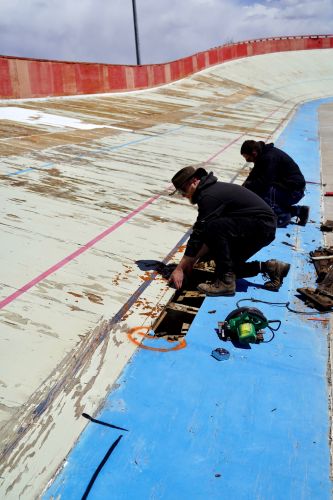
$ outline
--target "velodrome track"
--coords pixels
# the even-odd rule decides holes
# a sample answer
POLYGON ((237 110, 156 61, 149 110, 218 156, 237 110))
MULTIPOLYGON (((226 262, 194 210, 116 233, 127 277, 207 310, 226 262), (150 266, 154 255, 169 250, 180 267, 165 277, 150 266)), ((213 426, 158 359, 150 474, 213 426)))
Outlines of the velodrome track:
POLYGON ((2 354, 1 373, 1 439, 3 446, 0 490, 9 498, 37 496, 51 478, 86 424, 81 412, 95 414, 136 348, 126 334, 130 328, 151 325, 173 293, 164 280, 145 271, 139 261, 152 260, 170 262, 180 257, 187 232, 195 218, 195 210, 184 200, 168 196, 171 178, 175 171, 189 164, 203 163, 217 174, 220 180, 242 182, 247 169, 238 151, 245 137, 274 142, 302 103, 333 96, 333 48, 268 54, 231 61, 205 70, 185 79, 153 89, 128 93, 3 101, 0 106, 1 198, 3 205, 1 259, 2 264, 0 305, 2 354))

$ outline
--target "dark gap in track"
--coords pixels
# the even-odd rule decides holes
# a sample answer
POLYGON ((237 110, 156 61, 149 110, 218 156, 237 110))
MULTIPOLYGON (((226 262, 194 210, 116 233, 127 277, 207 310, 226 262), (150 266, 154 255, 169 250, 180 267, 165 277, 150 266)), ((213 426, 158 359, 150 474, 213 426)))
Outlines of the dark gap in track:
POLYGON ((175 340, 186 335, 199 309, 205 298, 205 294, 197 290, 197 284, 211 280, 213 279, 214 267, 210 266, 210 263, 200 263, 194 268, 190 277, 186 279, 184 286, 181 290, 177 290, 172 297, 152 326, 152 329, 156 337, 163 337, 169 340, 175 340))

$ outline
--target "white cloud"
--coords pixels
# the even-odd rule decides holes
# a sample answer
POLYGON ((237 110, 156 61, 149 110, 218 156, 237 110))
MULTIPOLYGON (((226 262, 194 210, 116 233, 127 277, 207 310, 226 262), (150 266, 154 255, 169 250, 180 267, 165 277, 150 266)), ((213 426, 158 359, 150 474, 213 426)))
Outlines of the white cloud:
POLYGON ((281 0, 283 1, 258 2, 251 6, 245 6, 242 18, 242 25, 249 28, 247 32, 255 37, 312 34, 321 34, 330 33, 333 16, 333 3, 329 0, 306 0, 301 3, 296 2, 293 0, 281 0))
MULTIPOLYGON (((332 31, 333 11, 333 0, 265 0, 254 2, 247 0, 136 0, 138 19, 142 63, 162 62, 175 59, 221 45, 227 41, 239 41, 258 37, 328 33, 332 31)), ((135 53, 132 10, 132 0, 23 0, 0 0, 0 53, 28 57, 104 62, 122 64, 135 64, 135 53)))

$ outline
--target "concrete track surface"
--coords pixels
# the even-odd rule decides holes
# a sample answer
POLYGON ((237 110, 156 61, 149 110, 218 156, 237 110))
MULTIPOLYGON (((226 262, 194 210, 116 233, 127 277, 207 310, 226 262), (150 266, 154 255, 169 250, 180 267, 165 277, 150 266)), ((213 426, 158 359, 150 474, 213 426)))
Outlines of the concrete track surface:
POLYGON ((195 210, 183 199, 168 196, 171 178, 175 171, 189 164, 203 163, 222 180, 241 183, 248 170, 239 153, 241 143, 248 137, 272 142, 286 125, 300 104, 310 100, 333 96, 333 49, 263 55, 225 63, 178 82, 152 90, 122 94, 34 100, 4 101, 0 102, 0 130, 2 229, 1 262, 1 389, 0 416, 2 451, 0 488, 2 498, 37 498, 72 447, 86 424, 81 412, 95 414, 136 348, 126 334, 130 328, 151 325, 173 293, 162 276, 149 274, 149 261, 171 262, 181 256, 186 234, 195 218, 195 210))

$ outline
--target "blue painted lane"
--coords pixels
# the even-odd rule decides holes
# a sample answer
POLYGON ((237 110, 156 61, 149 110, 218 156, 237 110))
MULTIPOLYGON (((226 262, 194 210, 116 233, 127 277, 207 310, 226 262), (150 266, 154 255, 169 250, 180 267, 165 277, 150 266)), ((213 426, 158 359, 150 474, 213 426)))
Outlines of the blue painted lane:
MULTIPOLYGON (((278 294, 262 289, 262 277, 239 281, 237 295, 231 298, 206 298, 187 335, 187 346, 179 351, 163 353, 139 349, 118 381, 119 387, 110 394, 97 419, 126 428, 128 432, 116 430, 90 423, 70 455, 64 468, 44 495, 44 499, 55 498, 73 499, 82 498, 92 477, 112 444, 119 436, 123 436, 100 471, 88 494, 90 499, 167 499, 267 499, 272 500, 331 499, 329 439, 328 389, 326 376, 328 331, 322 323, 307 320, 308 316, 290 312, 284 305, 289 301, 291 308, 300 311, 307 310, 295 292, 297 287, 315 285, 314 266, 309 262, 308 253, 322 244, 320 225, 320 186, 310 183, 304 202, 311 206, 311 222, 304 228, 294 225, 278 230, 276 241, 257 256, 261 259, 277 258, 292 263, 291 271, 278 294), (225 319, 241 299, 239 305, 258 307, 268 319, 281 319, 282 325, 271 342, 239 349, 230 342, 221 342, 216 335, 217 322, 225 319), (210 355, 216 346, 229 349, 230 359, 219 362, 210 355), (251 302, 250 298, 279 304, 251 302)), ((277 145, 294 155, 308 179, 315 181, 320 179, 317 131, 317 108, 321 101, 304 105, 280 137, 277 145)), ((270 332, 266 329, 265 339, 269 340, 270 332)))

